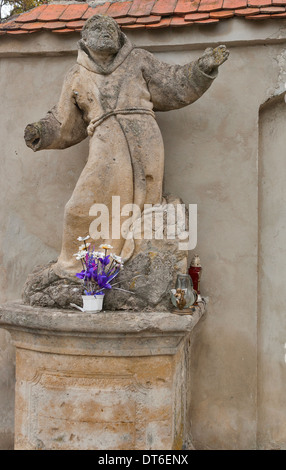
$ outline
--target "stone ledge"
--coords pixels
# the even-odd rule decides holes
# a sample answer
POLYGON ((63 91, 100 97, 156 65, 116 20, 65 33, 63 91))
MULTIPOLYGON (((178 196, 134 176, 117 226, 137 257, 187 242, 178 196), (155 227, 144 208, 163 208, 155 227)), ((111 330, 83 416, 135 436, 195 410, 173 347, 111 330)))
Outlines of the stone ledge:
POLYGON ((33 307, 18 302, 8 303, 0 306, 0 327, 16 327, 20 329, 39 330, 38 334, 43 330, 59 334, 67 332, 102 333, 111 334, 155 332, 156 333, 185 333, 192 330, 205 311, 204 306, 196 306, 193 314, 189 315, 176 315, 170 312, 147 312, 113 311, 106 311, 96 314, 79 313, 75 310, 65 310, 33 307))
POLYGON ((114 356, 131 356, 175 354, 181 342, 193 329, 205 311, 205 305, 196 306, 192 315, 177 315, 170 312, 148 312, 104 311, 98 314, 90 314, 82 313, 72 310, 60 310, 45 308, 37 308, 25 305, 18 301, 0 306, 0 327, 8 330, 11 334, 14 342, 18 348, 64 354, 114 356))

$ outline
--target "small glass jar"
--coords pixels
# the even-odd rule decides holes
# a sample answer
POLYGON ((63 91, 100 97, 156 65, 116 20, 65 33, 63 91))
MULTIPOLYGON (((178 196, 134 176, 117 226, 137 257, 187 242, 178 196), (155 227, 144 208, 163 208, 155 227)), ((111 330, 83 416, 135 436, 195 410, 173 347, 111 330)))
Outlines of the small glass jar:
POLYGON ((195 303, 196 299, 196 294, 193 288, 193 283, 191 277, 187 274, 178 274, 175 286, 175 289, 171 289, 171 299, 174 306, 179 309, 188 308, 195 303))

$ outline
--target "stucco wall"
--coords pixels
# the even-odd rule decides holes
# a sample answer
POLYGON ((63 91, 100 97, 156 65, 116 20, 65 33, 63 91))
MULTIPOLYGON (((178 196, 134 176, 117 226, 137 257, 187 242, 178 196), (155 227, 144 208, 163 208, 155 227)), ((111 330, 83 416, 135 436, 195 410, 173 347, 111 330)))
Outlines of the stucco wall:
MULTIPOLYGON (((277 337, 280 326, 281 307, 274 322, 269 323, 269 309, 276 309, 276 304, 269 303, 265 310, 257 310, 258 276, 263 253, 258 246, 259 235, 270 222, 267 218, 268 206, 263 204, 264 218, 258 213, 260 174, 258 170, 261 157, 265 162, 267 152, 259 151, 259 128, 265 127, 264 142, 272 141, 275 133, 268 132, 267 117, 259 119, 259 107, 272 96, 284 92, 285 47, 281 22, 267 22, 259 29, 240 20, 232 20, 216 27, 128 34, 135 43, 153 50, 163 61, 174 63, 185 63, 197 57, 208 45, 226 43, 231 53, 229 60, 221 68, 219 76, 210 89, 199 101, 182 110, 156 114, 165 141, 165 190, 180 196, 187 203, 198 203, 198 245, 195 251, 200 254, 203 270, 201 292, 210 298, 207 315, 196 329, 192 347, 192 392, 190 398, 190 423, 195 447, 199 449, 247 449, 278 446, 286 449, 285 430, 282 425, 269 436, 262 429, 274 427, 277 414, 285 415, 286 405, 282 398, 282 384, 285 379, 284 351, 281 347, 282 336, 277 337), (267 369, 260 368, 266 353, 279 363, 272 375, 271 396, 263 393, 267 369), (257 413, 270 398, 272 405, 258 422, 257 413), (257 442, 257 422, 262 431, 257 442), (261 354, 262 343, 266 346, 261 354)), ((46 32, 24 39, 0 39, 0 81, 3 92, 0 134, 2 167, 1 176, 1 258, 2 262, 1 301, 19 298, 22 285, 33 266, 55 259, 60 247, 63 210, 87 157, 87 142, 63 151, 43 151, 35 154, 24 145, 23 130, 26 124, 40 118, 57 100, 65 72, 74 61, 77 36, 56 39, 46 32), (37 49, 39 56, 30 56, 37 49)), ((1 347, 7 359, 0 362, 0 432, 13 432, 13 349, 1 333, 1 347)), ((279 168, 283 161, 281 152, 273 178, 283 178, 279 168)), ((269 192, 277 192, 281 186, 272 184, 269 179, 269 192)), ((283 135, 281 130, 279 145, 283 149, 283 135)), ((4 449, 8 444, 9 438, 1 442, 4 449)), ((278 115, 283 116, 282 103, 278 115)))
MULTIPOLYGON (((267 47, 253 46, 231 48, 230 60, 221 69, 220 75, 207 94, 189 108, 159 117, 166 147, 166 189, 179 194, 186 203, 198 203, 198 243, 196 251, 200 254, 203 265, 202 291, 210 297, 207 317, 194 339, 192 368, 193 388, 191 407, 192 432, 196 448, 244 449, 256 448, 256 429, 257 397, 256 393, 257 369, 257 289, 258 239, 258 121, 260 104, 265 102, 277 84, 279 69, 275 58, 281 54, 283 47, 271 46, 267 47)), ((277 348, 277 355, 283 360, 283 353, 276 342, 272 342, 272 354, 277 348)), ((272 387, 281 389, 281 377, 275 385, 272 381, 272 387)), ((265 328, 262 333, 267 338, 269 331, 265 328)), ((269 420, 274 419, 274 414, 270 413, 269 420)), ((272 407, 277 407, 272 399, 272 407)), ((279 331, 279 322, 275 325, 279 331)))
POLYGON ((258 340, 258 423, 259 441, 262 447, 285 448, 286 436, 285 410, 286 406, 285 386, 286 380, 286 318, 285 314, 286 306, 286 296, 284 287, 286 275, 286 266, 285 262, 286 252, 285 242, 286 238, 286 196, 285 181, 286 177, 285 154, 285 127, 286 123, 285 100, 281 99, 274 99, 261 109, 259 124, 260 132, 260 139, 259 154, 260 159, 259 174, 259 225, 260 229, 259 248, 260 259, 258 285, 258 340))
MULTIPOLYGON (((0 138, 1 146, 1 164, 0 181, 1 195, 0 206, 1 232, 0 236, 1 286, 0 301, 3 302, 20 298, 23 282, 34 266, 56 259, 61 243, 62 218, 64 206, 70 196, 87 157, 87 142, 65 151, 42 152, 35 154, 26 147, 23 138, 25 125, 43 116, 54 103, 60 92, 63 77, 73 60, 69 57, 38 57, 6 58, 0 57, 0 86, 3 91, 0 138)), ((0 358, 0 448, 13 447, 14 368, 14 350, 9 341, 9 334, 1 329, 0 340, 1 349, 0 358)))

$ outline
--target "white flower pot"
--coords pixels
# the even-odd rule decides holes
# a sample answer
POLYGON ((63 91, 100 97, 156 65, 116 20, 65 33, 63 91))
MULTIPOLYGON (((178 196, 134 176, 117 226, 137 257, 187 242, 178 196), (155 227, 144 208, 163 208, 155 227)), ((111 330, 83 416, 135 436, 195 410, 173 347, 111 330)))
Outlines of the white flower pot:
POLYGON ((104 296, 104 294, 100 295, 95 295, 97 296, 89 295, 82 295, 83 303, 83 311, 87 313, 97 313, 101 311, 102 311, 103 302, 104 296))

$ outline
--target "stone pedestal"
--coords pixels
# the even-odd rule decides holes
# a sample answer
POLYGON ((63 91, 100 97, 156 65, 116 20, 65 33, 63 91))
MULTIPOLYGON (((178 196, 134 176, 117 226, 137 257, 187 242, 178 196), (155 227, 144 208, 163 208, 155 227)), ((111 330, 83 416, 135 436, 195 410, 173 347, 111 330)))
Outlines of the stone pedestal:
POLYGON ((99 314, 78 313, 71 310, 58 310, 35 308, 17 303, 4 305, 0 309, 0 328, 5 328, 11 333, 16 351, 15 449, 75 449, 118 450, 179 449, 186 448, 186 409, 189 374, 187 368, 189 338, 192 330, 203 313, 203 304, 195 309, 194 314, 181 316, 170 313, 103 312, 99 314))

